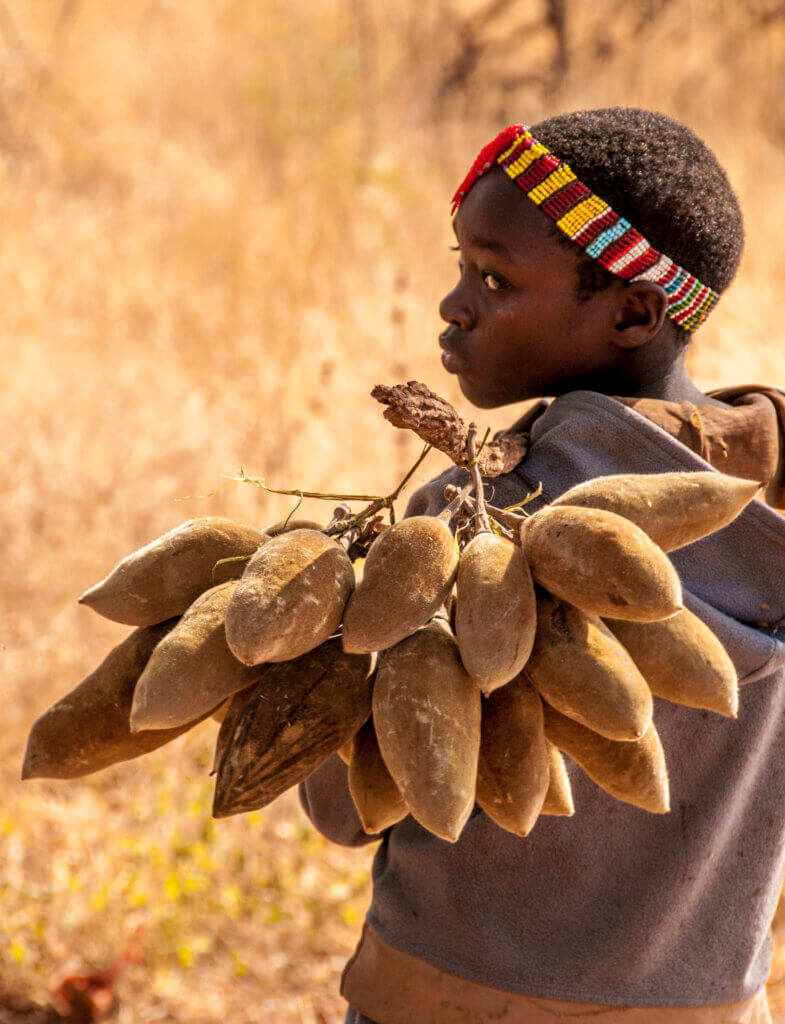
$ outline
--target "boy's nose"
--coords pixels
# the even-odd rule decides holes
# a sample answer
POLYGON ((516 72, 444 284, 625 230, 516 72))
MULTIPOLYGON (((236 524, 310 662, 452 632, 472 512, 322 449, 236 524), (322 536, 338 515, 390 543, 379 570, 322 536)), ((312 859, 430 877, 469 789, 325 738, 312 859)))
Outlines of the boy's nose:
POLYGON ((441 299, 439 307, 439 314, 446 323, 454 323, 465 329, 469 329, 473 323, 473 314, 470 307, 461 292, 460 284, 441 299))

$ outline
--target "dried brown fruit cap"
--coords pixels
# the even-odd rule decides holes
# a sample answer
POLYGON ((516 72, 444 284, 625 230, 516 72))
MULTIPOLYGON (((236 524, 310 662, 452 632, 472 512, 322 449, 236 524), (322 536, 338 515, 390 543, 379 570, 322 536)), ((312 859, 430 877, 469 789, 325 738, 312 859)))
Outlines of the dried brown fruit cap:
MULTIPOLYGON (((412 430, 423 440, 450 457, 456 465, 465 468, 470 464, 467 449, 468 428, 452 405, 429 389, 426 385, 416 381, 411 381, 406 384, 392 386, 376 385, 370 395, 386 407, 384 417, 396 427, 412 430)), ((501 433, 483 446, 477 458, 482 476, 492 478, 511 471, 528 452, 528 433, 510 431, 501 433)))

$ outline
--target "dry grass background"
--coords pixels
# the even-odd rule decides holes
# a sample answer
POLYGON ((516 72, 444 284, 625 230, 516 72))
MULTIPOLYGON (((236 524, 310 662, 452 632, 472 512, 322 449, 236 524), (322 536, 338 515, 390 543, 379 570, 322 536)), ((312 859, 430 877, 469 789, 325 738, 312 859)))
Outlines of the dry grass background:
MULTIPOLYGON (((332 848, 312 831, 291 794, 259 813, 212 823, 207 769, 216 726, 210 723, 145 759, 69 784, 17 781, 25 736, 34 717, 87 673, 126 631, 77 606, 74 598, 126 553, 194 514, 223 514, 259 524, 278 518, 292 503, 239 484, 205 498, 240 466, 279 485, 386 492, 414 459, 420 445, 384 424, 368 393, 373 384, 418 377, 462 403, 437 360, 438 300, 454 278, 448 198, 477 149, 503 123, 578 107, 621 103, 653 106, 688 122, 716 148, 743 200, 750 239, 740 277, 694 345, 693 371, 701 386, 784 380, 778 313, 785 268, 781 237, 784 120, 779 105, 785 73, 785 38, 778 4, 713 0, 568 3, 568 65, 553 73, 551 35, 536 28, 542 0, 482 4, 464 0, 399 0, 395 5, 348 0, 144 0, 8 0, 0 5, 0 339, 3 373, 0 527, 5 538, 0 603, 5 700, 0 728, 0 864, 0 984, 43 1003, 53 984, 73 967, 119 963, 119 1021, 306 1023, 342 1021, 337 975, 356 939, 367 901, 370 851, 332 848)), ((514 412, 503 409, 482 421, 501 426, 514 412)), ((432 455, 418 479, 441 468, 432 455)))

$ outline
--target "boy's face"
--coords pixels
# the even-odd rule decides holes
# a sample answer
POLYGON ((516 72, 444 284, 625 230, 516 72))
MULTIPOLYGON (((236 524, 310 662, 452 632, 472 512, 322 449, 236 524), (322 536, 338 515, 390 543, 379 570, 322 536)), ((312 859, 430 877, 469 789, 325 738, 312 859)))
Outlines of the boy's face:
POLYGON ((450 325, 440 336, 445 369, 458 375, 462 391, 475 406, 487 408, 586 387, 602 391, 601 378, 618 364, 621 352, 614 342, 614 324, 619 308, 620 285, 596 292, 586 301, 577 300, 579 248, 572 251, 553 237, 552 227, 543 213, 499 171, 493 170, 478 180, 460 205, 453 223, 460 251, 461 280, 440 304, 440 315, 450 325))

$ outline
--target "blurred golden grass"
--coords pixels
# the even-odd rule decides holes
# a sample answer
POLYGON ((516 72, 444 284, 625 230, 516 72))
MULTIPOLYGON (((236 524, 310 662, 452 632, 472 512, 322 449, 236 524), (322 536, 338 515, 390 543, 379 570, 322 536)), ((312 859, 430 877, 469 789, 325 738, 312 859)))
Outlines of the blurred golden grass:
MULTIPOLYGON (((505 49, 513 24, 542 15, 540 2, 523 0, 489 23, 487 41, 462 89, 448 94, 439 85, 461 51, 456 22, 483 8, 466 0, 401 0, 395 5, 363 5, 362 0, 102 2, 9 0, 0 6, 0 190, 5 215, 0 240, 3 390, 3 660, 7 695, 0 737, 0 769, 6 797, 0 817, 0 981, 43 1002, 54 981, 75 962, 105 966, 121 959, 119 1021, 310 1021, 343 1019, 336 977, 357 936, 367 900, 370 851, 331 848, 309 827, 291 794, 259 814, 213 823, 207 772, 215 729, 209 722, 157 754, 77 783, 17 782, 25 735, 34 717, 87 673, 126 631, 76 606, 75 597, 127 553, 190 516, 213 513, 261 524, 281 517, 293 502, 238 484, 205 498, 241 467, 283 487, 388 491, 420 449, 416 441, 385 425, 368 393, 374 383, 421 378, 466 408, 439 363, 437 302, 454 277, 448 198, 475 152, 502 123, 578 107, 621 103, 653 106, 692 124, 717 150, 744 202, 750 239, 740 277, 694 345, 693 370, 700 385, 780 381, 785 358, 774 341, 785 262, 780 240, 783 121, 778 109, 785 57, 780 21, 754 32, 747 5, 705 0, 678 5, 598 3, 571 7, 571 64, 559 87, 505 83, 507 71, 548 64, 547 31, 505 49)), ((502 409, 479 420, 498 427, 516 413, 502 409)), ((417 474, 421 481, 442 467, 433 455, 417 474)), ((325 514, 310 502, 303 515, 325 514)))

